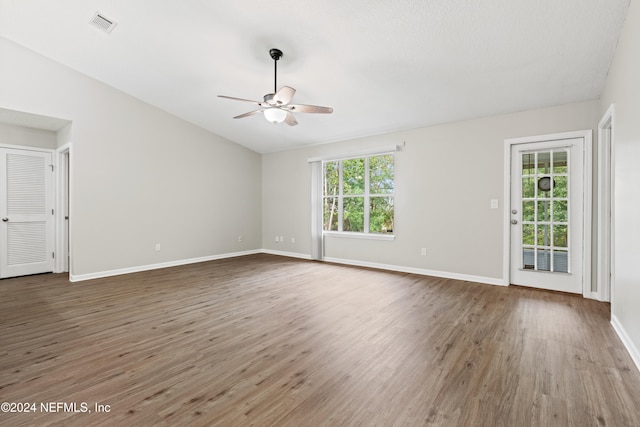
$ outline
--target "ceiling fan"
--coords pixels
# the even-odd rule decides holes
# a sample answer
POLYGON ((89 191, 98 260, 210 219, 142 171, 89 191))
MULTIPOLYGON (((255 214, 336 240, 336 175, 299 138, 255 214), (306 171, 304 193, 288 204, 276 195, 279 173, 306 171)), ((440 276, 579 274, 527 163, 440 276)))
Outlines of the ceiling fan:
POLYGON ((264 95, 262 102, 221 95, 218 97, 234 100, 249 102, 257 105, 261 108, 233 117, 236 119, 247 117, 255 114, 262 113, 267 120, 275 124, 284 122, 291 126, 299 124, 292 113, 293 112, 329 114, 333 112, 333 108, 329 107, 295 104, 290 103, 296 91, 294 88, 287 86, 282 87, 279 91, 277 88, 277 62, 283 55, 281 50, 273 48, 269 52, 271 57, 274 61, 274 92, 264 95))

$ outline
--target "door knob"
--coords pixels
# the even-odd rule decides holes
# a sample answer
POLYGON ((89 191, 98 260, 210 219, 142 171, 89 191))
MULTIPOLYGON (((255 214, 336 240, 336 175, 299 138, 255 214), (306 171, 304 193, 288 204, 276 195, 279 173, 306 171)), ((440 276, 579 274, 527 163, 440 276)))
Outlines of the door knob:
POLYGON ((4 222, 8 222, 9 220, 9 218, 5 217, 3 217, 2 220, 4 222))
POLYGON ((517 220, 513 219, 511 220, 511 224, 515 225, 519 222, 517 220))

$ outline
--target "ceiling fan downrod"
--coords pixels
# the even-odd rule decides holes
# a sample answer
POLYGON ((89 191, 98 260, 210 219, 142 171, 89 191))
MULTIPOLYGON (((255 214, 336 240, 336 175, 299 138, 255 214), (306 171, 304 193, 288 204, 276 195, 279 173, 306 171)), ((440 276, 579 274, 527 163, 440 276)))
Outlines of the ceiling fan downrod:
POLYGON ((277 62, 283 55, 282 51, 276 48, 272 48, 269 52, 271 57, 274 61, 274 93, 278 92, 277 91, 277 62))

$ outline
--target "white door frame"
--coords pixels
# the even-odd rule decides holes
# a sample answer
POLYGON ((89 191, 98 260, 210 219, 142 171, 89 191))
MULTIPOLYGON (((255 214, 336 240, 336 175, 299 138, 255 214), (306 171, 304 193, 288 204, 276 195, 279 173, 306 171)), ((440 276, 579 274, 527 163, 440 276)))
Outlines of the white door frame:
POLYGON ((613 201, 614 189, 614 157, 615 105, 611 104, 603 116, 598 125, 597 158, 597 225, 596 290, 593 297, 602 301, 609 301, 613 303, 614 271, 613 265, 614 259, 613 229, 614 225, 614 205, 613 201))
POLYGON ((519 144, 551 141, 578 138, 584 138, 584 173, 583 180, 584 184, 583 217, 583 230, 584 242, 582 251, 583 263, 582 277, 583 281, 583 297, 592 298, 591 287, 591 247, 592 197, 592 130, 585 130, 552 134, 527 137, 505 139, 504 146, 504 183, 503 196, 504 200, 503 235, 503 280, 506 285, 510 285, 511 257, 511 195, 511 156, 512 146, 519 144))
POLYGON ((55 150, 55 159, 54 161, 56 170, 55 177, 55 202, 56 206, 55 229, 55 249, 56 255, 54 268, 56 273, 71 272, 71 231, 70 220, 65 219, 65 213, 70 216, 71 208, 71 186, 73 181, 71 178, 71 144, 70 142, 55 150))

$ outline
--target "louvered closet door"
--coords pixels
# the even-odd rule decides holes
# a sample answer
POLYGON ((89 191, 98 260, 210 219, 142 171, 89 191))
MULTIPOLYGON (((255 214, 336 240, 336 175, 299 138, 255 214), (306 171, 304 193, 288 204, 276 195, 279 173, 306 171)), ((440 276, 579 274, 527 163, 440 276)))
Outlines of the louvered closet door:
POLYGON ((0 278, 19 276, 53 271, 54 264, 53 253, 54 234, 52 184, 52 157, 52 153, 12 149, 0 149, 0 278))

